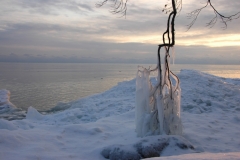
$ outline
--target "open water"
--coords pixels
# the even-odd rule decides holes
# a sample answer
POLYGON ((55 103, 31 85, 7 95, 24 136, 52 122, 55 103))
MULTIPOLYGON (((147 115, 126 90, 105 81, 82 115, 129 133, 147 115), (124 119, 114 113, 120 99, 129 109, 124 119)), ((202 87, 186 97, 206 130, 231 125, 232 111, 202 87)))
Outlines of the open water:
MULTIPOLYGON (((138 66, 137 64, 106 64, 98 63, 100 64, 88 63, 0 63, 0 89, 8 89, 11 93, 11 101, 15 106, 24 110, 31 106, 41 111, 47 110, 57 105, 58 102, 67 102, 71 101, 107 90, 114 86, 119 82, 135 78, 138 66)), ((192 69, 197 70, 218 76, 228 78, 240 78, 240 65, 190 65, 186 64, 184 65, 176 64, 171 66, 171 70, 176 73, 179 73, 181 69, 192 69)), ((152 66, 149 64, 144 64, 145 67, 152 66)))

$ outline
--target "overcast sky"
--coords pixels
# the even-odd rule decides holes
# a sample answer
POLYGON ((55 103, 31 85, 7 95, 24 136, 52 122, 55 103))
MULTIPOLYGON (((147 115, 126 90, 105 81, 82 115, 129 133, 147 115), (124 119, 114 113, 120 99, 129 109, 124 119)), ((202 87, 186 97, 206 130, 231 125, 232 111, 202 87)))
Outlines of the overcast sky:
MULTIPOLYGON (((157 47, 161 42, 161 35, 166 29, 166 25, 167 15, 161 12, 167 2, 167 0, 129 0, 128 5, 128 9, 126 18, 119 18, 121 15, 113 15, 109 12, 110 6, 107 5, 101 8, 96 8, 95 5, 99 0, 1 0, 0 11, 0 62, 110 62, 114 63, 118 62, 125 63, 156 63, 157 53, 157 47)), ((203 10, 194 26, 187 32, 187 25, 192 21, 187 18, 187 13, 205 5, 207 0, 183 0, 183 8, 176 20, 176 45, 175 49, 176 53, 176 63, 212 64, 240 64, 240 18, 229 23, 227 29, 223 31, 224 24, 218 23, 212 28, 206 27, 206 23, 210 21, 214 16, 213 11, 209 8, 203 10)), ((240 0, 211 0, 220 13, 227 15, 233 14, 240 11, 240 0)))

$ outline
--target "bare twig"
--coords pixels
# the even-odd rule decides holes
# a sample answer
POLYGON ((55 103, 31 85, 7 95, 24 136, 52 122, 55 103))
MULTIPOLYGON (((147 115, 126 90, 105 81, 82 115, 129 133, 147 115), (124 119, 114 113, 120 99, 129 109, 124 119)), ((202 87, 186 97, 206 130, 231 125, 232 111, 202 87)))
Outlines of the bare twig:
POLYGON ((110 10, 111 13, 116 14, 121 14, 122 16, 126 16, 127 10, 127 6, 128 0, 105 0, 96 4, 96 7, 101 7, 107 3, 110 2, 113 4, 111 6, 112 10, 110 10))
MULTIPOLYGON (((163 10, 162 8, 162 12, 165 12, 163 13, 168 14, 173 11, 172 2, 168 2, 170 3, 165 4, 163 10)), ((182 9, 182 0, 175 0, 175 5, 177 13, 180 13, 182 9)))
POLYGON ((205 8, 209 6, 211 7, 215 15, 207 24, 207 26, 209 26, 211 28, 215 25, 219 18, 220 20, 224 25, 223 29, 226 29, 227 28, 227 24, 230 20, 231 21, 235 19, 238 19, 240 16, 240 12, 238 12, 229 16, 225 16, 219 13, 217 9, 212 5, 211 0, 207 0, 207 1, 206 5, 201 8, 195 10, 189 13, 188 14, 188 18, 193 19, 189 25, 187 25, 188 29, 188 30, 193 26, 199 15, 201 11, 205 8))

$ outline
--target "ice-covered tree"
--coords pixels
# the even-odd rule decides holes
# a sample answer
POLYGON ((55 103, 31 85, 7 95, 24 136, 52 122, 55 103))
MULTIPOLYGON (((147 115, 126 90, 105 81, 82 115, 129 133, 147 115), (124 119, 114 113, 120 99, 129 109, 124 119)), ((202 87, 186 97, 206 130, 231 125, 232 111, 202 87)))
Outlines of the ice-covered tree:
MULTIPOLYGON (((139 137, 156 134, 179 135, 183 134, 182 133, 182 125, 180 115, 180 109, 181 93, 180 82, 178 78, 175 74, 171 72, 169 64, 169 59, 171 54, 174 54, 175 36, 175 20, 177 13, 181 11, 182 7, 182 0, 169 0, 169 3, 165 4, 164 9, 161 11, 169 15, 166 24, 166 31, 162 35, 162 43, 158 45, 157 57, 158 61, 157 67, 153 69, 149 68, 139 67, 137 74, 136 83, 136 113, 135 115, 136 131, 139 137), (157 71, 157 82, 153 85, 150 80, 150 73, 156 71, 157 71), (161 63, 163 60, 163 64, 161 63)), ((189 30, 193 25, 204 8, 211 7, 215 15, 210 21, 207 25, 213 27, 218 20, 222 22, 225 28, 227 27, 227 23, 232 20, 239 18, 240 12, 229 16, 222 15, 216 8, 212 5, 211 0, 207 0, 204 6, 189 13, 188 16, 192 20, 188 27, 189 30)), ((111 12, 115 14, 119 13, 126 17, 128 0, 105 0, 97 4, 97 7, 100 7, 109 2, 112 3, 112 8, 111 12)))

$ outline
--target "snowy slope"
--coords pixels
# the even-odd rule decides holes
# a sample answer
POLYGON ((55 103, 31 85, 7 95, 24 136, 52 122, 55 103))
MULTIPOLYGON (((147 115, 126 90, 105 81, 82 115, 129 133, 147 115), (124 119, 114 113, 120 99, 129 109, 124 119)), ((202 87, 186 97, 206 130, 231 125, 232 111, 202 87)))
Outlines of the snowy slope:
POLYGON ((201 147, 204 151, 213 152, 234 152, 239 151, 240 147, 240 79, 228 79, 216 77, 211 75, 195 71, 183 70, 179 76, 181 80, 182 92, 182 117, 184 128, 184 137, 192 142, 196 146, 201 147))
MULTIPOLYGON (((29 107, 26 119, 9 121, 0 118, 0 159, 7 159, 11 160, 18 159, 42 159, 46 160, 83 159, 89 160, 96 159, 105 159, 101 154, 104 148, 120 146, 130 151, 134 149, 134 144, 147 141, 155 143, 159 138, 166 138, 166 136, 154 136, 143 138, 137 138, 135 131, 134 115, 135 99, 135 80, 122 82, 108 91, 65 104, 60 104, 53 109, 51 114, 43 115, 38 112, 33 107, 29 107)), ((184 70, 178 75, 181 81, 182 95, 182 112, 181 114, 184 127, 184 133, 182 141, 188 140, 190 144, 194 146, 195 150, 187 149, 180 149, 170 145, 163 150, 159 159, 210 159, 230 159, 240 159, 240 79, 226 79, 195 71, 188 70, 184 70)), ((173 145, 175 142, 174 137, 169 139, 173 145)), ((0 98, 8 96, 1 93, 0 98)), ((3 108, 5 104, 0 107, 3 108)))

